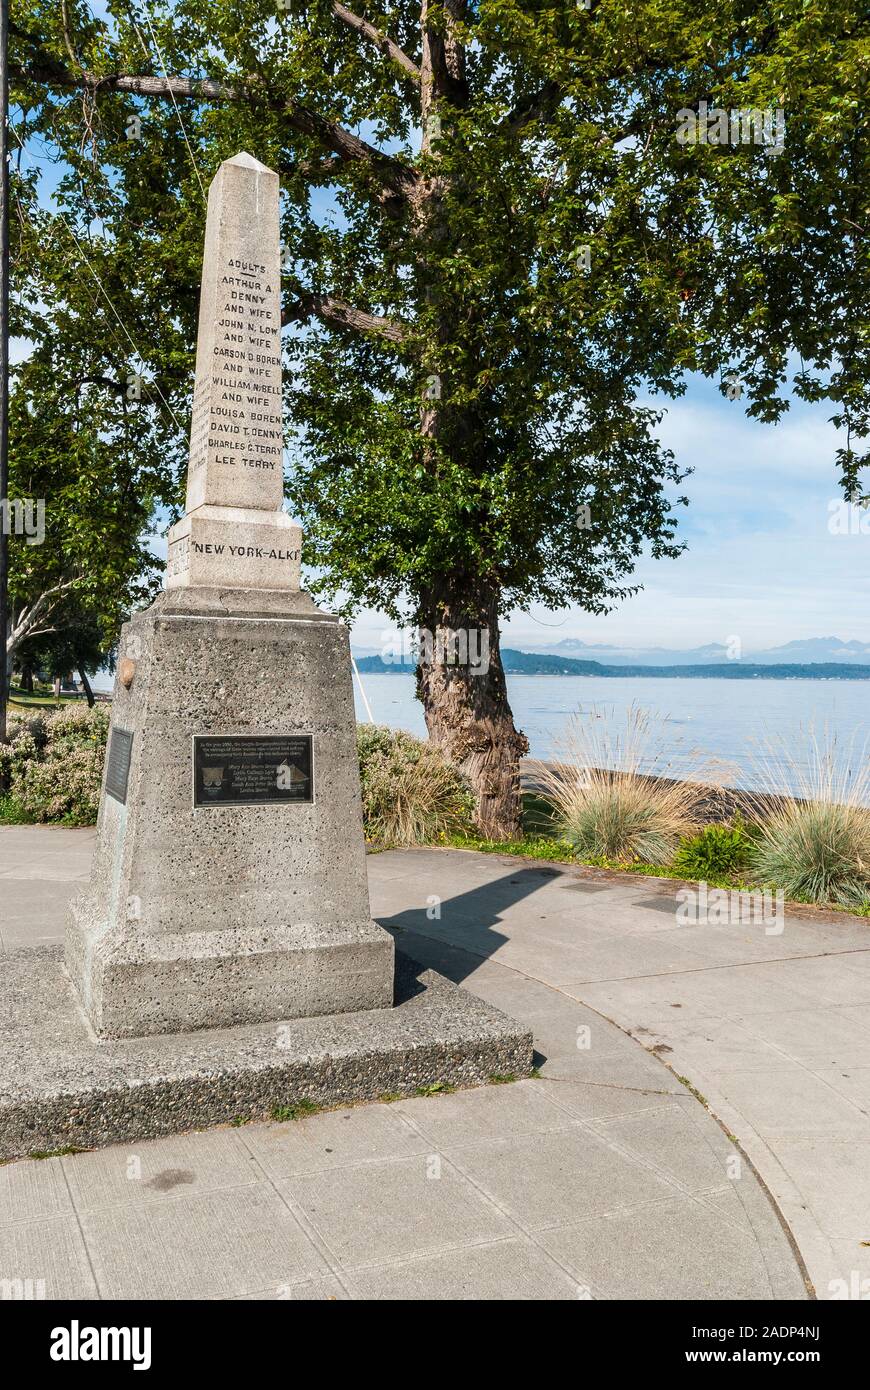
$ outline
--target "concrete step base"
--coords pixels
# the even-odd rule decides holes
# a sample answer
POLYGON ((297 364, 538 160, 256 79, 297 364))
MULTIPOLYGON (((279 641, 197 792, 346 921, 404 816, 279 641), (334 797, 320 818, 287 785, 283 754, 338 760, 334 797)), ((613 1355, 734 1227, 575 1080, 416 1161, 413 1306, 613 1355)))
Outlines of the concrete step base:
POLYGON ((433 1084, 468 1086, 484 1083, 492 1076, 527 1076, 532 1068, 532 1033, 503 1013, 397 952, 394 1007, 330 1016, 116 1040, 98 1040, 87 1024, 64 966, 62 948, 49 946, 6 953, 0 986, 0 1159, 150 1138, 231 1122, 266 1119, 276 1107, 290 1107, 303 1100, 322 1107, 375 1099, 386 1094, 406 1096, 433 1084))

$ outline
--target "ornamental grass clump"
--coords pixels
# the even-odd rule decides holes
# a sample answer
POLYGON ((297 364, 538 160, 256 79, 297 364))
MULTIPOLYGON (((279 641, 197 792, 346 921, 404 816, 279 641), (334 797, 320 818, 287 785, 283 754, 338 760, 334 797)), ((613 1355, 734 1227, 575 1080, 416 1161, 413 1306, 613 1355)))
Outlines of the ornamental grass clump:
POLYGON ((700 804, 709 795, 710 787, 703 784, 704 769, 692 758, 689 781, 683 765, 680 778, 674 778, 673 760, 664 759, 663 718, 632 705, 620 721, 614 710, 597 708, 573 716, 561 745, 557 764, 534 764, 536 788, 553 809, 554 820, 579 857, 665 865, 670 860, 681 840, 696 829, 700 804))
POLYGON ((357 731, 365 832, 368 839, 384 846, 405 846, 443 841, 448 837, 473 834, 474 800, 467 782, 436 747, 407 733, 373 725, 360 725, 357 731))
POLYGON ((786 897, 822 904, 829 903, 847 907, 867 907, 870 902, 870 773, 866 745, 857 756, 854 747, 844 748, 827 731, 820 737, 812 730, 808 732, 805 758, 800 758, 786 744, 769 744, 757 764, 758 777, 769 799, 766 814, 758 817, 756 835, 750 858, 753 877, 759 884, 771 884, 782 889, 786 897), (793 795, 783 794, 782 786, 792 787, 793 795))

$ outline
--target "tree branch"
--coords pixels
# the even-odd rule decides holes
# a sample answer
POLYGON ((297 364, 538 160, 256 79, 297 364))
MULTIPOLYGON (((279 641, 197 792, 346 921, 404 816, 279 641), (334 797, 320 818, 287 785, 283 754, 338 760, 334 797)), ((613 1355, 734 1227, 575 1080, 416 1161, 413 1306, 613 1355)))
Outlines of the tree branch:
POLYGON ((535 93, 520 101, 500 124, 508 133, 519 134, 528 126, 544 116, 552 113, 558 106, 562 98, 562 88, 554 81, 548 81, 535 93))
POLYGON ((329 183, 343 166, 343 161, 336 155, 326 155, 321 158, 312 160, 302 160, 288 165, 279 169, 279 173, 287 177, 300 176, 311 183, 329 183))
POLYGON ((27 636, 34 635, 37 621, 46 618, 58 599, 78 581, 73 579, 59 582, 44 591, 29 608, 25 607, 19 613, 17 620, 13 619, 12 630, 6 638, 6 653, 7 659, 27 636))
POLYGON ((400 67, 406 75, 416 82, 420 81, 420 70, 399 45, 383 34, 373 25, 349 9, 338 0, 332 0, 333 13, 346 24, 355 29, 400 67))
POLYGON ((372 169, 392 193, 407 196, 416 189, 418 178, 416 172, 400 160, 377 149, 340 125, 303 105, 272 98, 258 77, 245 78, 235 85, 212 79, 194 79, 175 76, 163 77, 119 73, 99 75, 85 71, 76 75, 49 55, 39 52, 36 61, 26 66, 10 63, 10 76, 18 81, 34 81, 69 89, 85 89, 96 95, 104 91, 124 92, 139 96, 218 102, 234 102, 248 100, 255 104, 261 103, 282 114, 290 127, 317 140, 342 159, 362 163, 372 169))
POLYGON ((430 23, 429 9, 434 0, 421 0, 420 19, 422 34, 421 93, 421 112, 424 126, 422 152, 430 151, 430 138, 427 127, 430 112, 436 111, 442 97, 452 106, 463 108, 468 105, 469 93, 466 72, 466 47, 457 39, 456 26, 464 11, 466 0, 444 0, 436 24, 430 23))
POLYGON ((61 0, 61 23, 65 46, 72 62, 75 65, 81 66, 74 50, 71 37, 69 32, 66 0, 61 0))
MULTIPOLYGON (((349 167, 348 161, 344 160, 337 155, 325 155, 318 159, 300 161, 279 167, 278 171, 282 178, 302 177, 311 186, 322 186, 336 181, 340 176, 341 172, 349 167)), ((402 216, 407 197, 381 182, 376 182, 374 187, 368 190, 369 195, 374 203, 379 206, 384 214, 392 219, 398 219, 402 216)))
POLYGON ((342 300, 330 295, 319 295, 305 293, 282 313, 282 327, 288 323, 316 317, 333 327, 348 328, 358 332, 374 334, 396 343, 404 341, 408 334, 407 326, 397 320, 358 309, 342 300))
POLYGON ((127 384, 115 380, 103 375, 94 375, 85 377, 77 378, 74 383, 78 389, 86 385, 100 385, 110 390, 119 395, 123 395, 127 389, 127 384))

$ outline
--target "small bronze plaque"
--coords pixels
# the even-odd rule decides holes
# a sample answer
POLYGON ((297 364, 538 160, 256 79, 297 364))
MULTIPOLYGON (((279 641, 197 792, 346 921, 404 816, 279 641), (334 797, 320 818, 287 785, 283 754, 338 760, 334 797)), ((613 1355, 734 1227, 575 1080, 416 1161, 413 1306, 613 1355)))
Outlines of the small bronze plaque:
POLYGON ((254 804, 265 805, 314 801, 312 735, 275 736, 243 735, 218 736, 194 736, 193 770, 195 807, 254 804))
POLYGON ((121 803, 126 805, 133 739, 133 733, 121 728, 112 728, 108 754, 105 789, 106 793, 121 803))

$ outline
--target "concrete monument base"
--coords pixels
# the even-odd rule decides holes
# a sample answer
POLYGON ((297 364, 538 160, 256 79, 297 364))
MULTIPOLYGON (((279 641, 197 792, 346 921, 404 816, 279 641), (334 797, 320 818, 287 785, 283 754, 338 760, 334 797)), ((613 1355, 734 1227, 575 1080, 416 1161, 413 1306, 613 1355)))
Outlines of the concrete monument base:
POLYGON ((338 1015, 111 1041, 96 1040, 85 1019, 57 946, 8 952, 3 958, 0 997, 0 1159, 150 1138, 225 1123, 267 1118, 275 1111, 306 1100, 321 1107, 377 1098, 385 1094, 409 1096, 419 1088, 439 1083, 461 1086, 481 1085, 494 1076, 527 1075, 532 1067, 532 1037, 528 1031, 476 997, 397 953, 395 996, 390 1007, 338 1015))
POLYGON ((67 939, 67 964, 93 1028, 100 1037, 122 1037, 387 1007, 393 993, 393 942, 370 918, 347 629, 302 592, 185 587, 169 590, 124 627, 93 870, 88 888, 74 903, 67 939))

